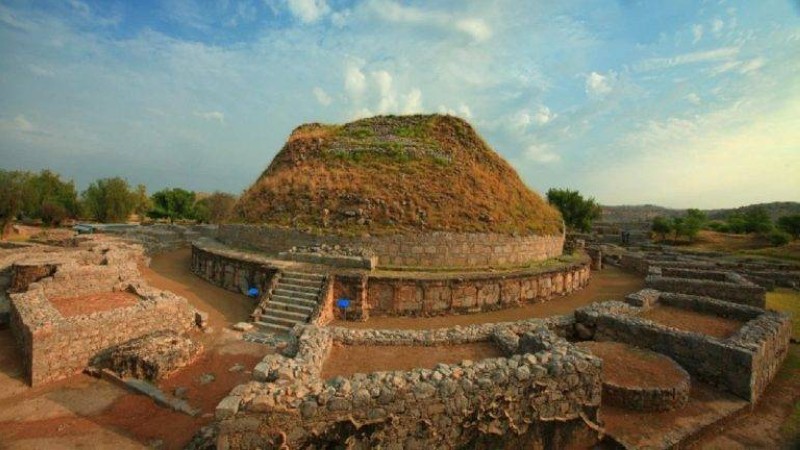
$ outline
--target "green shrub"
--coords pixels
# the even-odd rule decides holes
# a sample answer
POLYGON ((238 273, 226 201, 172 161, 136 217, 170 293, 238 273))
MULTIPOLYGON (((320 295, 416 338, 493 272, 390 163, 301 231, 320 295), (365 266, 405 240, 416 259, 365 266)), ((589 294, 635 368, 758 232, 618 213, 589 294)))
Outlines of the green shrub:
POLYGON ((791 235, 783 231, 778 230, 774 230, 766 235, 771 245, 777 247, 785 245, 789 243, 791 239, 791 235))

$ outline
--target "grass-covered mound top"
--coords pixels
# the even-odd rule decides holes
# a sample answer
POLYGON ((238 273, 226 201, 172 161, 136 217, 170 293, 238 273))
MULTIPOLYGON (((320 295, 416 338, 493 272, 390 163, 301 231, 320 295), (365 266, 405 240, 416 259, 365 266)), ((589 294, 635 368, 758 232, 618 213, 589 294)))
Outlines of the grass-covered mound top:
POLYGON ((513 168, 487 145, 468 123, 455 117, 436 115, 378 116, 341 125, 306 124, 295 129, 285 145, 258 179, 242 196, 235 208, 235 216, 242 222, 271 224, 325 233, 350 234, 382 234, 429 231, 558 234, 561 228, 561 215, 538 195, 525 186, 513 168))

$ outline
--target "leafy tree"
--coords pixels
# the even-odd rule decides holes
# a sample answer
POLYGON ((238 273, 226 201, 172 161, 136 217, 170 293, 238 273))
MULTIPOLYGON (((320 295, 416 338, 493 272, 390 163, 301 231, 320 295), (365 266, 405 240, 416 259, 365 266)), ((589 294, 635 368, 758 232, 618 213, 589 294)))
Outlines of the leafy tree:
POLYGON ((179 188, 165 189, 155 193, 152 197, 154 208, 148 213, 151 217, 158 218, 169 218, 171 222, 177 219, 185 219, 192 218, 194 213, 195 193, 179 188))
POLYGON ((661 239, 665 240, 667 235, 673 231, 673 223, 669 218, 658 216, 653 219, 652 226, 652 230, 653 232, 661 235, 661 239))
POLYGON ((134 207, 133 211, 141 217, 153 208, 153 202, 147 194, 146 187, 142 184, 138 184, 136 189, 133 193, 134 201, 134 207))
POLYGON ((698 209, 689 209, 680 224, 676 224, 675 230, 677 235, 683 235, 691 241, 693 241, 697 234, 703 227, 707 220, 707 215, 698 209))
POLYGON ((65 218, 69 217, 69 213, 63 205, 47 200, 42 205, 40 211, 40 216, 44 224, 51 226, 59 226, 65 218))
POLYGON ((758 233, 767 233, 774 227, 768 212, 764 207, 753 207, 746 210, 743 216, 745 223, 745 231, 749 233, 751 232, 758 233))
POLYGON ((783 216, 778 219, 777 223, 777 227, 781 230, 791 235, 795 239, 800 238, 800 214, 795 214, 793 215, 783 216))
POLYGON ((226 220, 231 214, 237 199, 234 195, 227 193, 217 191, 207 197, 200 200, 195 204, 195 217, 199 222, 214 223, 220 223, 226 220))
MULTIPOLYGON (((42 170, 39 174, 26 176, 25 187, 23 191, 23 212, 27 217, 44 219, 43 214, 43 206, 48 203, 47 213, 51 214, 55 208, 64 213, 64 217, 77 215, 79 211, 78 197, 73 181, 66 182, 61 180, 60 175, 49 170, 42 170)), ((48 216, 48 220, 53 218, 48 216)))
POLYGON ((592 222, 600 216, 601 212, 600 206, 595 202, 594 198, 584 199, 582 195, 576 190, 550 188, 547 193, 548 202, 554 206, 560 211, 565 222, 568 228, 579 231, 586 232, 590 232, 592 222))
POLYGON ((777 247, 785 245, 789 243, 791 239, 791 235, 784 231, 775 229, 768 233, 767 237, 771 245, 777 247))
POLYGON ((25 188, 27 173, 16 171, 8 171, 0 169, 0 237, 3 237, 13 221, 20 213, 23 207, 24 197, 23 193, 25 188))
POLYGON ((118 222, 126 220, 133 211, 136 205, 135 193, 131 192, 128 183, 125 179, 118 177, 100 179, 94 182, 82 193, 83 202, 87 213, 97 220, 103 222, 118 222))

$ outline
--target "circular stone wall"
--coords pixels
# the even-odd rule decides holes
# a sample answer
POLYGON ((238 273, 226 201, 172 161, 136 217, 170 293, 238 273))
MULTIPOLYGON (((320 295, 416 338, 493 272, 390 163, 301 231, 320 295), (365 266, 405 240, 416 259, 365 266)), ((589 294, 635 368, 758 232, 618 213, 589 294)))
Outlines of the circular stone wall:
POLYGON ((669 357, 661 354, 620 343, 587 341, 575 344, 589 351, 603 360, 602 376, 603 384, 603 402, 625 408, 640 411, 664 411, 682 408, 688 402, 690 391, 690 376, 685 370, 669 357))
POLYGON ((316 235, 295 230, 262 225, 227 224, 219 227, 217 239, 226 244, 235 247, 256 249, 275 254, 297 247, 325 244, 370 249, 378 259, 378 267, 430 267, 467 268, 497 266, 518 266, 559 256, 563 253, 564 235, 539 236, 535 235, 517 236, 487 233, 464 233, 438 232, 373 236, 316 235))

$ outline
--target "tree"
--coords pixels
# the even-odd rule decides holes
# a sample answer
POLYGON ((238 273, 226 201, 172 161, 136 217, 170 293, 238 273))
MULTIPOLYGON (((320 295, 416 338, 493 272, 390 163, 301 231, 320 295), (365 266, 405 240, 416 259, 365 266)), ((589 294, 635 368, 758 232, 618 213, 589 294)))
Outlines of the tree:
POLYGON ((658 216, 653 219, 652 226, 652 230, 653 232, 661 235, 661 239, 665 240, 667 235, 673 231, 673 224, 671 220, 664 217, 658 216))
POLYGON ((133 211, 136 205, 135 193, 131 192, 128 183, 125 179, 118 177, 110 178, 100 179, 92 183, 82 194, 84 205, 88 214, 98 221, 105 222, 118 222, 126 220, 133 211))
POLYGON ((155 193, 152 197, 154 208, 148 213, 151 217, 158 218, 169 218, 171 222, 177 219, 183 219, 192 218, 194 213, 195 193, 179 188, 165 189, 155 193))
POLYGON ((745 232, 764 233, 766 233, 772 230, 773 226, 771 219, 767 210, 762 206, 748 208, 745 212, 743 216, 745 224, 745 232))
POLYGON ((781 230, 787 233, 793 237, 794 240, 800 238, 800 214, 795 214, 793 215, 783 216, 778 219, 777 223, 777 227, 781 230))
POLYGON ((134 206, 133 211, 141 217, 145 215, 153 206, 153 202, 147 194, 146 187, 142 184, 138 184, 136 189, 133 193, 134 201, 134 206))
POLYGON ((17 171, 8 171, 0 169, 0 238, 4 236, 15 218, 20 214, 23 206, 24 197, 23 193, 26 183, 26 173, 17 171))
POLYGON ((584 199, 582 195, 576 190, 550 188, 547 193, 548 202, 557 208, 561 213, 566 224, 569 229, 585 232, 590 232, 592 222, 600 216, 601 212, 600 206, 595 202, 594 198, 584 199))
POLYGON ((195 204, 195 218, 201 222, 218 224, 226 220, 231 214, 237 199, 234 195, 227 193, 217 191, 207 197, 200 200, 195 204))
POLYGON ((64 217, 70 216, 75 217, 79 211, 77 192, 73 181, 66 182, 61 180, 60 175, 49 170, 42 170, 39 174, 27 176, 25 182, 23 212, 27 217, 44 219, 43 214, 43 206, 48 203, 47 213, 51 214, 56 209, 64 213, 64 217))
POLYGON ((677 236, 678 235, 686 236, 689 241, 693 241, 697 234, 703 227, 707 220, 707 215, 698 209, 688 209, 686 215, 677 227, 675 227, 677 236))

